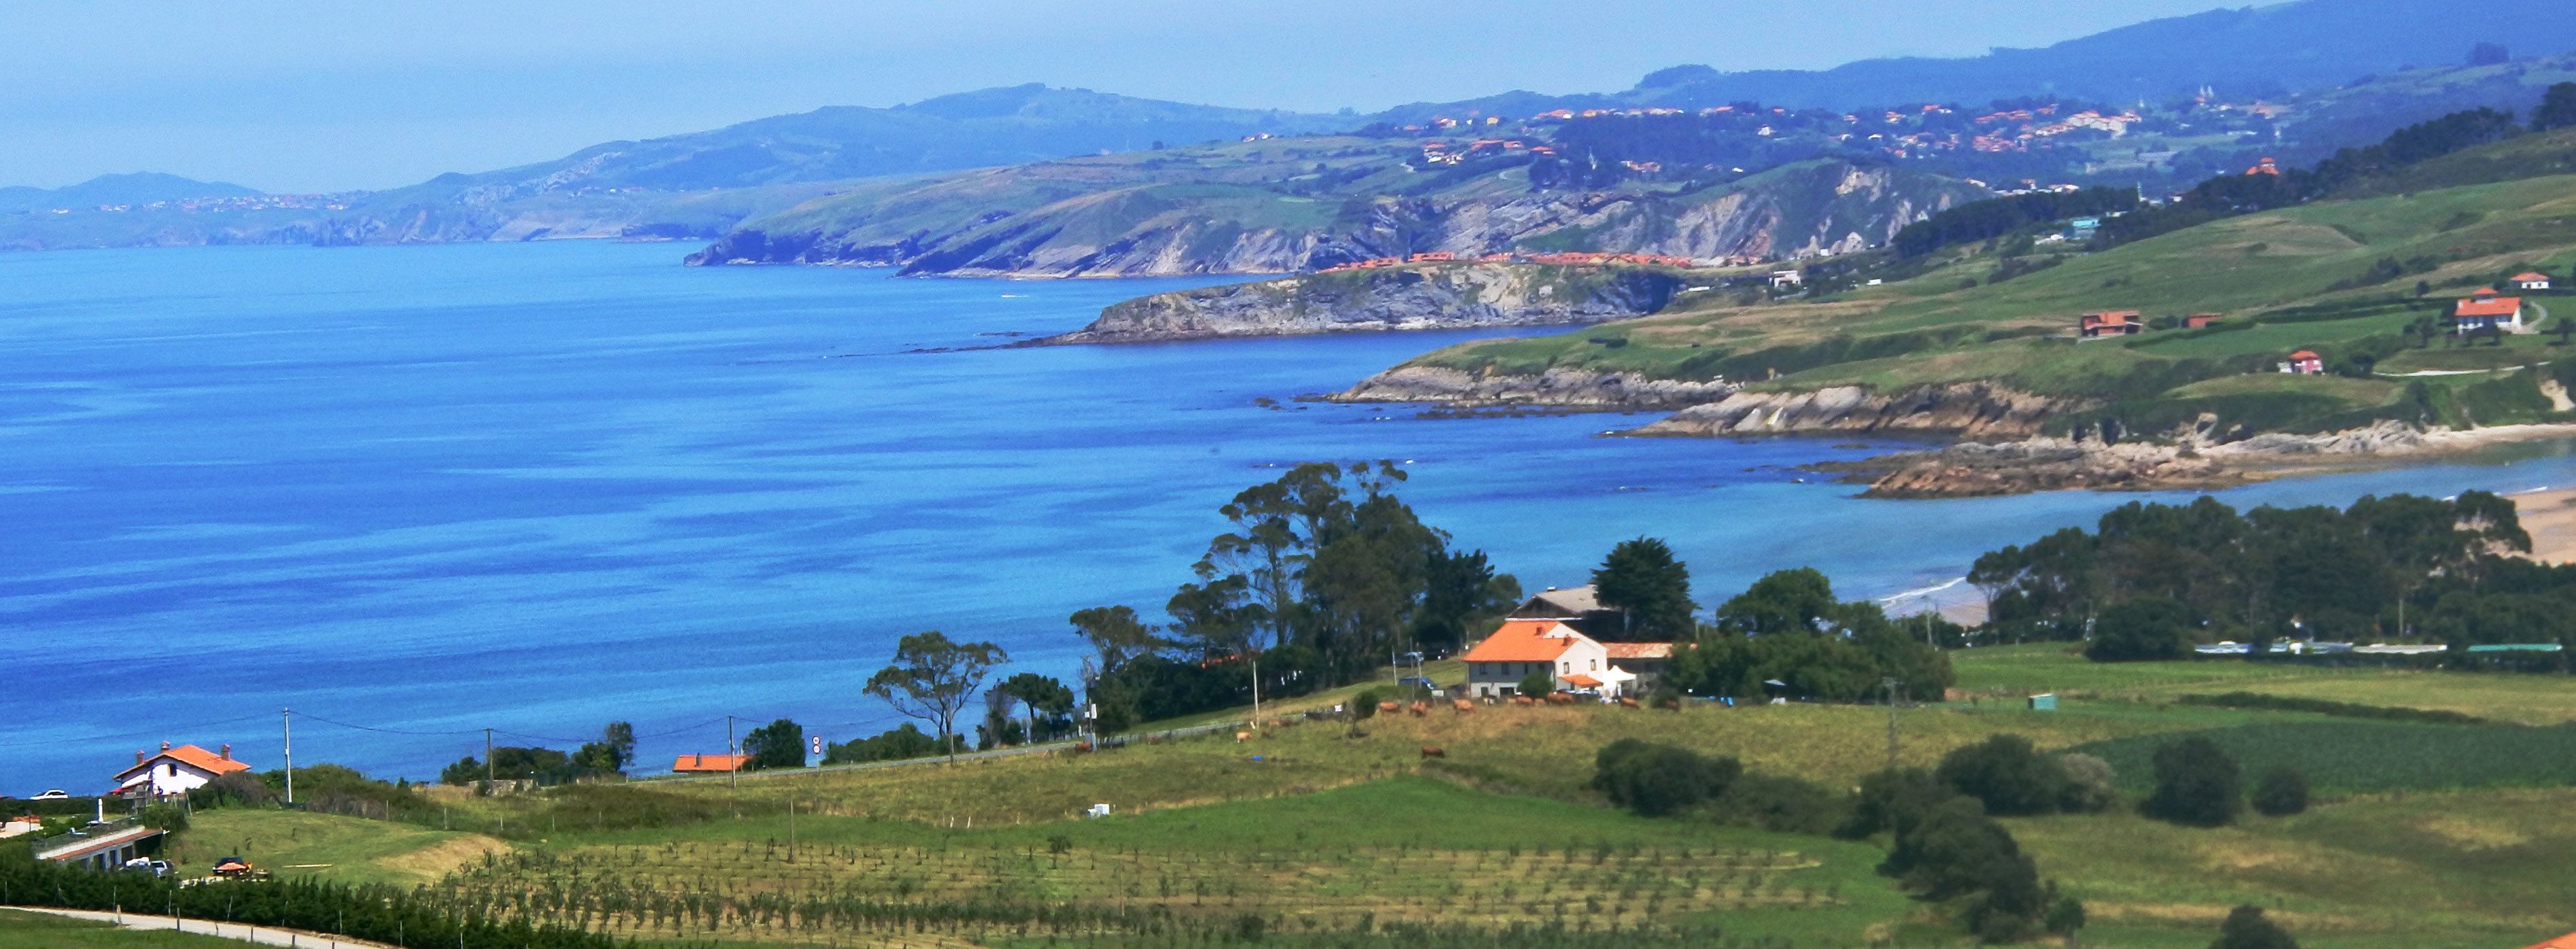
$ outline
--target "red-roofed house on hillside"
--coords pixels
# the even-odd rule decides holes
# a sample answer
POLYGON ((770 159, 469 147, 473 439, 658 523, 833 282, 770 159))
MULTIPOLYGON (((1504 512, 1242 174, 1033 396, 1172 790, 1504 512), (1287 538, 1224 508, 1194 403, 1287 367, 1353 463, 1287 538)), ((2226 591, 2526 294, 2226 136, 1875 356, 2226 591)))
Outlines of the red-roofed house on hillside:
POLYGON ((2472 293, 2470 297, 2457 303, 2454 310, 2454 323, 2461 333, 2486 330, 2520 333, 2525 331, 2522 315, 2522 298, 2501 296, 2493 288, 2480 288, 2472 293))
POLYGON ((2199 313, 2186 316, 2185 329, 2200 329, 2223 320, 2223 315, 2214 313, 2199 313))
POLYGON ((2133 335, 2143 330, 2144 326, 2138 311, 2107 311, 2084 314, 2079 321, 2079 339, 2094 339, 2106 336, 2118 336, 2133 335))
POLYGON ((1616 696, 1621 686, 1635 677, 1611 667, 1603 644, 1554 619, 1514 619, 1505 622, 1461 657, 1468 666, 1467 692, 1473 698, 1496 698, 1519 694, 1519 682, 1542 671, 1552 676, 1558 688, 1567 688, 1573 676, 1581 675, 1599 685, 1574 687, 1598 688, 1606 696, 1616 696))
POLYGON ((2322 375, 2325 369, 2321 356, 2314 351, 2302 349, 2293 353, 2283 365, 2286 372, 2307 375, 2322 375))
POLYGON ((730 754, 687 754, 678 756, 672 770, 679 774, 729 773, 740 770, 749 760, 750 755, 730 754))
POLYGON ((2576 949, 2576 932, 2565 935, 2526 947, 2526 949, 2576 949))
POLYGON ((248 764, 232 759, 230 744, 223 745, 220 752, 210 752, 193 744, 176 746, 164 741, 158 754, 136 751, 134 765, 118 773, 115 778, 119 786, 115 793, 119 797, 162 797, 180 795, 205 785, 221 775, 251 770, 248 764))
POLYGON ((2525 291, 2546 291, 2552 288, 2552 278, 2547 274, 2536 272, 2527 272, 2513 276, 2509 282, 2517 289, 2525 291))

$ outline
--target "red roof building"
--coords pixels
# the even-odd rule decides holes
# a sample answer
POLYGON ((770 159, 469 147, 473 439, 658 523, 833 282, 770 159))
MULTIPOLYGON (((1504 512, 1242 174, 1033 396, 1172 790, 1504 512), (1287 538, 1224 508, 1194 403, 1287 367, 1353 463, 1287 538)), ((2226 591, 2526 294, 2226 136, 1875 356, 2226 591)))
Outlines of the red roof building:
POLYGON ((749 761, 750 755, 728 754, 688 754, 678 756, 672 770, 679 774, 726 773, 740 770, 749 761))
POLYGON ((2527 272, 2513 276, 2509 281, 2516 289, 2528 291, 2543 291, 2551 289, 2552 279, 2549 275, 2537 272, 2527 272))
POLYGON ((136 751, 134 765, 115 774, 119 795, 160 797, 178 795, 202 786, 225 774, 251 770, 249 765, 231 758, 231 745, 225 744, 218 753, 191 744, 174 746, 164 741, 158 754, 136 751))
POLYGON ((2565 935, 2526 947, 2526 949, 2576 949, 2576 932, 2565 935))
POLYGON ((2523 326, 2522 315, 2522 298, 2501 296, 2492 288, 2479 288, 2467 299, 2459 301, 2454 308, 2454 321, 2460 331, 2497 330, 2508 332, 2520 332, 2523 326))
POLYGON ((2139 311, 2106 311, 2097 313, 2084 314, 2079 321, 2079 339, 2091 339, 2115 335, 2133 335, 2143 330, 2139 311))
POLYGON ((2313 351, 2304 349, 2292 353, 2285 370, 2297 374, 2316 375, 2324 373, 2324 364, 2320 355, 2313 351))

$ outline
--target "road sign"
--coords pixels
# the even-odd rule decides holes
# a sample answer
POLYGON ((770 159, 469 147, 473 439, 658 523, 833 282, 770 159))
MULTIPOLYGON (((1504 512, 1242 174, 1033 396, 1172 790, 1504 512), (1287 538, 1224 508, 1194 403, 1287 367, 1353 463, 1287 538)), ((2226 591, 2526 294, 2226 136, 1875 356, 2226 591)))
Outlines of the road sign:
POLYGON ((819 755, 823 753, 823 739, 818 735, 811 737, 811 744, 812 754, 819 755))

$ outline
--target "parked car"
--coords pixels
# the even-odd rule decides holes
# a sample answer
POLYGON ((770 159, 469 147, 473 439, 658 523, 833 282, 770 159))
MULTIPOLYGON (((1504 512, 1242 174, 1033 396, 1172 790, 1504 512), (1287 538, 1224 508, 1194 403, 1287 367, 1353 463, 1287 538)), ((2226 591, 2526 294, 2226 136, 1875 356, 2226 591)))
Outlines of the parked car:
POLYGON ((61 800, 67 800, 72 797, 66 790, 58 789, 50 789, 33 796, 30 800, 40 801, 61 800))
POLYGON ((157 877, 167 877, 171 871, 170 864, 162 860, 143 858, 138 857, 128 861, 122 866, 125 870, 137 872, 147 872, 157 877))

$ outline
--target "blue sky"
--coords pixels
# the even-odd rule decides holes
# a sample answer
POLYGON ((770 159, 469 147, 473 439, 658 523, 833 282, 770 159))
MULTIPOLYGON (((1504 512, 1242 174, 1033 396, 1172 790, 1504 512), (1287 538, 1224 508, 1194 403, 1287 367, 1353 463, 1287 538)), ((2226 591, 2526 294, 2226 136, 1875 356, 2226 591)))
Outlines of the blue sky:
POLYGON ((1724 69, 1816 68, 1883 55, 1971 56, 1991 46, 2038 46, 2127 23, 2221 6, 2212 0, 1842 0, 1795 4, 1748 0, 1575 3, 1528 0, 1303 0, 1262 4, 1221 0, 782 0, 741 4, 647 0, 450 0, 446 2, 71 2, 11 5, 0 48, 0 184, 59 186, 107 172, 156 170, 283 191, 392 187, 450 171, 474 171, 544 160, 596 142, 683 132, 826 105, 889 105, 956 91, 1034 81, 1151 97, 1231 105, 1322 110, 1470 97, 1515 88, 1560 92, 1624 89, 1649 70, 1692 61, 1724 69))

